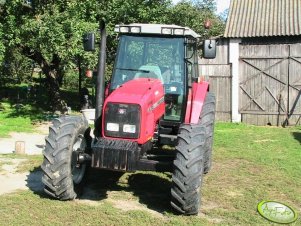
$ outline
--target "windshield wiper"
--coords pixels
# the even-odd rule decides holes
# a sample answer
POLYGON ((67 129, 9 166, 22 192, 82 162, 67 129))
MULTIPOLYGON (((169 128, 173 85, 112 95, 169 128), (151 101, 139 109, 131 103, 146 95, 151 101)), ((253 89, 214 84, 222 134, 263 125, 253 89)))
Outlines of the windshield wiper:
POLYGON ((117 68, 115 69, 130 71, 134 71, 146 73, 149 73, 151 71, 139 69, 124 68, 117 68))

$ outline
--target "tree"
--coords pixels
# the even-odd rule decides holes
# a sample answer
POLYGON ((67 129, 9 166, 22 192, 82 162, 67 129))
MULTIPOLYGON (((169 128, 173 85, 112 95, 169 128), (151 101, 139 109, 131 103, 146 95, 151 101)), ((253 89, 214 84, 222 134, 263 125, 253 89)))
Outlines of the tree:
POLYGON ((4 56, 4 54, 5 50, 2 35, 3 37, 2 25, 0 22, 0 64, 1 66, 4 56))
POLYGON ((25 56, 31 59, 39 65, 46 78, 50 103, 53 110, 62 110, 66 105, 60 96, 59 88, 62 82, 65 70, 71 67, 75 67, 76 58, 80 57, 84 58, 88 55, 83 52, 82 43, 82 34, 90 30, 95 30, 98 24, 91 22, 86 22, 81 13, 81 4, 76 1, 56 1, 55 5, 52 1, 44 1, 40 0, 33 1, 33 6, 24 6, 23 1, 19 0, 6 1, 0 20, 5 28, 4 40, 5 44, 11 48, 17 48, 25 56))
POLYGON ((201 35, 203 39, 206 38, 218 36, 223 34, 225 26, 224 22, 218 17, 214 13, 216 5, 214 0, 205 0, 199 1, 201 0, 190 2, 192 1, 183 0, 173 7, 169 15, 168 23, 172 23, 183 26, 187 26, 191 28, 201 35), (212 23, 212 27, 207 31, 204 27, 204 23, 208 18, 212 23))
POLYGON ((116 48, 115 34, 113 35, 114 25, 121 22, 160 22, 160 18, 166 16, 165 9, 170 4, 170 0, 156 0, 152 1, 138 0, 130 1, 112 0, 108 1, 86 0, 82 1, 70 0, 47 1, 45 0, 33 0, 31 5, 24 5, 24 1, 20 0, 12 0, 6 2, 3 8, 3 12, 0 16, 0 22, 3 24, 6 31, 4 38, 5 44, 11 48, 19 48, 23 55, 31 59, 40 66, 46 78, 49 96, 52 108, 61 110, 66 105, 61 99, 59 89, 66 70, 75 66, 78 57, 82 58, 87 67, 94 68, 97 61, 97 54, 88 54, 83 52, 82 43, 82 36, 85 32, 97 30, 99 20, 104 19, 107 21, 108 33, 108 40, 109 60, 111 59, 116 48))
POLYGON ((216 0, 194 0, 192 1, 193 5, 202 10, 208 10, 212 12, 216 11, 216 0))
POLYGON ((15 48, 7 48, 7 50, 4 55, 4 61, 1 74, 1 79, 1 83, 5 77, 7 78, 3 81, 6 82, 5 80, 10 80, 18 83, 25 82, 29 81, 33 72, 33 61, 28 58, 24 56, 20 53, 19 49, 15 48))
POLYGON ((225 23, 227 20, 229 12, 229 8, 226 9, 222 12, 221 12, 219 16, 220 16, 220 17, 225 23))
POLYGON ((125 23, 171 23, 185 26, 189 26, 201 34, 205 33, 203 26, 204 19, 212 19, 213 27, 206 36, 214 36, 221 33, 220 31, 223 25, 217 17, 212 13, 213 1, 209 0, 197 1, 193 4, 186 1, 180 3, 173 7, 170 0, 84 0, 80 1, 76 0, 33 0, 28 4, 24 4, 25 0, 14 0, 6 1, 0 0, 6 2, 0 6, 1 13, 0 16, 0 38, 1 36, 1 25, 5 31, 0 42, 0 59, 5 46, 10 50, 16 50, 39 65, 46 79, 46 83, 48 90, 50 105, 54 109, 62 110, 66 105, 60 95, 60 88, 64 76, 68 71, 77 67, 78 58, 84 65, 82 66, 92 69, 96 67, 98 51, 94 53, 84 53, 82 45, 82 37, 84 33, 91 31, 96 31, 100 20, 104 19, 107 25, 108 35, 107 51, 109 67, 112 68, 112 64, 116 50, 117 44, 116 35, 113 31, 116 24, 125 23))

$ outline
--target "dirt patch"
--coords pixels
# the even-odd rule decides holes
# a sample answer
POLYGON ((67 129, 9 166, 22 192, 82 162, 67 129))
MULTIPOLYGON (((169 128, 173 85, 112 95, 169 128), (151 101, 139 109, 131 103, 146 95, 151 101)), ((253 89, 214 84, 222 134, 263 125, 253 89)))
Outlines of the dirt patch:
POLYGON ((202 202, 202 206, 201 209, 206 211, 218 208, 220 208, 220 207, 217 203, 210 201, 208 201, 204 199, 202 202))
POLYGON ((0 169, 0 175, 11 174, 16 173, 16 168, 17 170, 18 165, 27 160, 23 159, 14 159, 4 158, 0 158, 0 163, 2 163, 0 169))
POLYGON ((216 224, 220 224, 223 220, 219 218, 212 218, 208 216, 204 213, 200 212, 198 215, 198 217, 203 218, 207 220, 211 223, 216 224))
POLYGON ((156 211, 152 210, 141 204, 137 201, 131 200, 117 200, 109 198, 108 197, 108 201, 113 204, 114 207, 123 211, 125 211, 140 210, 145 211, 156 217, 160 218, 164 218, 163 214, 160 213, 156 211))
POLYGON ((262 139, 264 140, 256 140, 252 142, 259 143, 263 143, 270 142, 274 142, 277 140, 266 139, 262 139))
POLYGON ((37 125, 35 133, 17 133, 13 132, 9 134, 11 138, 0 138, 0 154, 4 154, 13 153, 15 152, 15 146, 17 141, 21 141, 24 142, 25 148, 25 153, 28 154, 41 154, 45 146, 45 137, 46 137, 48 133, 49 127, 51 123, 47 122, 42 124, 37 125))
POLYGON ((23 159, 15 159, 1 158, 0 162, 5 163, 1 166, 0 173, 0 179, 1 183, 0 190, 0 195, 11 193, 15 192, 19 190, 27 190, 29 189, 33 191, 39 191, 43 190, 43 186, 41 181, 42 173, 41 171, 30 172, 22 173, 15 173, 17 169, 18 165, 27 160, 23 159))

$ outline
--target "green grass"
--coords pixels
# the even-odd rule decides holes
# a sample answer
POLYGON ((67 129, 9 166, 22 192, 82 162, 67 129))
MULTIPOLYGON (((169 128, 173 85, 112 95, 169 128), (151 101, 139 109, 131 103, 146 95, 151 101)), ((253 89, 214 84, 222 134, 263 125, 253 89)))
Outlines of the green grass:
POLYGON ((46 112, 40 108, 39 108, 32 104, 25 104, 27 103, 20 104, 16 104, 7 100, 0 102, 0 137, 9 137, 9 132, 26 132, 28 133, 35 132, 35 125, 42 122, 50 120, 58 116, 48 112, 46 112))
POLYGON ((17 110, 8 103, 7 102, 3 102, 2 104, 1 102, 2 110, 1 112, 0 110, 0 137, 8 137, 9 132, 33 132, 34 127, 32 125, 30 117, 24 116, 26 117, 23 117, 19 115, 17 115, 17 110))
MULTIPOLYGON (((300 215, 301 211, 301 179, 300 175, 301 155, 300 145, 301 141, 301 128, 291 128, 257 127, 240 124, 218 123, 215 128, 214 159, 212 170, 204 178, 202 194, 203 203, 200 216, 180 216, 173 213, 169 205, 169 194, 171 182, 171 174, 137 172, 133 174, 124 174, 117 184, 105 184, 105 178, 99 177, 89 178, 87 185, 90 191, 89 195, 84 196, 82 200, 66 202, 55 201, 47 198, 40 192, 26 191, 13 194, 0 196, 0 216, 0 225, 134 225, 212 225, 216 224, 225 225, 274 225, 263 218, 256 212, 257 204, 262 200, 273 200, 286 203, 293 207, 300 215)), ((301 225, 299 218, 293 225, 301 225)))

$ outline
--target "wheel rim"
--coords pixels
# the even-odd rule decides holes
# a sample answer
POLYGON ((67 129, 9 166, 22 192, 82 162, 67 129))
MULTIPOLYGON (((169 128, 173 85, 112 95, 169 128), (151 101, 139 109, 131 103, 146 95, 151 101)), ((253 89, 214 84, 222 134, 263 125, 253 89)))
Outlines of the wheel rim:
POLYGON ((75 142, 72 149, 72 159, 71 164, 72 176, 74 184, 79 184, 82 180, 84 176, 86 168, 86 163, 79 163, 78 160, 78 150, 85 150, 86 146, 86 142, 83 136, 81 135, 79 135, 75 141, 75 142))

